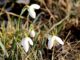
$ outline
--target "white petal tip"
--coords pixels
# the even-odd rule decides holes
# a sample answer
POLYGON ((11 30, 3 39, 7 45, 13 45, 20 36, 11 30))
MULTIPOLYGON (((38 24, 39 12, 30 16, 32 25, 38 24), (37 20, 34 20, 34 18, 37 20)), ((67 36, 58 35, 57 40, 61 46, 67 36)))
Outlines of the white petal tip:
POLYGON ((53 36, 53 40, 54 38, 59 44, 64 45, 64 43, 61 38, 57 36, 53 36))
POLYGON ((36 9, 40 9, 40 5, 36 4, 32 4, 31 7, 32 8, 36 9))
POLYGON ((61 45, 64 45, 64 42, 62 42, 61 45))
POLYGON ((36 18, 36 15, 34 15, 30 16, 34 19, 36 18))

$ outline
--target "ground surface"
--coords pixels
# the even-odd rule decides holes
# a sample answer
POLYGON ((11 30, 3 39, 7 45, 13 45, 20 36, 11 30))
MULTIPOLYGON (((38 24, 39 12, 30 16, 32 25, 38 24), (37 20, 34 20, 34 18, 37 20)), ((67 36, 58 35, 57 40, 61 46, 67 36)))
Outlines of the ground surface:
POLYGON ((0 3, 0 42, 4 45, 2 46, 0 43, 1 48, 0 49, 0 60, 80 60, 80 0, 37 0, 29 1, 31 2, 27 5, 30 5, 34 3, 38 4, 42 7, 38 10, 36 10, 36 12, 39 17, 35 17, 38 19, 34 19, 28 16, 28 11, 26 10, 20 17, 20 14, 23 10, 23 6, 24 8, 25 4, 20 4, 14 1, 6 1, 6 3, 3 2, 6 0, 1 0, 0 3), (31 23, 34 27, 34 29, 37 33, 36 37, 34 38, 32 38, 34 42, 34 46, 29 49, 31 50, 27 53, 25 53, 25 52, 21 46, 20 43, 21 39, 28 33, 28 28, 29 30, 31 23), (64 42, 64 46, 61 46, 61 45, 53 47, 53 49, 49 50, 47 48, 47 37, 45 35, 47 34, 51 34, 51 35, 53 34, 58 36, 61 37, 64 42), (32 22, 37 21, 34 23, 32 22), (1 3, 5 3, 3 4, 1 4, 1 3))

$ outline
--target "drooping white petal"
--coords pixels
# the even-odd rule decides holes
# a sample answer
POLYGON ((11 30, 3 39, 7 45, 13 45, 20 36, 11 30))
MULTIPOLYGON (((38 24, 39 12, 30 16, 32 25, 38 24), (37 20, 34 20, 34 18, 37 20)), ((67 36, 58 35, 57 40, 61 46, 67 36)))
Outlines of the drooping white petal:
POLYGON ((29 38, 28 41, 29 44, 32 45, 33 45, 33 43, 32 39, 29 38))
POLYGON ((23 47, 26 53, 27 52, 29 51, 29 43, 24 43, 23 47))
POLYGON ((52 40, 48 40, 48 49, 51 49, 53 46, 53 41, 52 40))
POLYGON ((40 6, 36 4, 31 4, 33 5, 29 6, 28 10, 29 14, 32 18, 36 18, 36 14, 35 9, 39 9, 40 7, 40 6))
POLYGON ((33 4, 29 7, 35 9, 40 9, 40 5, 37 4, 33 4))
POLYGON ((59 44, 64 45, 64 43, 61 38, 57 36, 53 36, 53 40, 54 38, 59 44))
POLYGON ((53 43, 52 36, 50 35, 48 35, 48 49, 51 49, 53 47, 53 43))
POLYGON ((21 42, 21 44, 23 47, 26 53, 27 51, 28 53, 29 47, 29 42, 31 46, 32 44, 33 46, 33 41, 28 37, 24 38, 23 38, 21 42))
POLYGON ((27 38, 23 38, 21 42, 21 46, 22 45, 24 50, 26 51, 24 52, 28 52, 29 48, 29 44, 27 40, 27 38))
POLYGON ((29 14, 32 18, 36 18, 36 14, 33 8, 29 8, 28 10, 29 14))
POLYGON ((34 30, 31 30, 30 32, 30 36, 33 37, 35 37, 35 33, 36 34, 34 30))

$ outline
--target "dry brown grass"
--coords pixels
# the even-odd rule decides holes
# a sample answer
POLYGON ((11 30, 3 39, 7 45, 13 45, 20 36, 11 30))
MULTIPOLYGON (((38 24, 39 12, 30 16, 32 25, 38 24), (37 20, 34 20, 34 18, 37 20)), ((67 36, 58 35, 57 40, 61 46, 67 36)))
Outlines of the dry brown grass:
MULTIPOLYGON (((2 8, 0 5, 0 39, 9 55, 9 57, 6 57, 4 53, 0 47, 0 60, 80 60, 80 10, 79 12, 80 8, 80 1, 78 0, 35 0, 35 2, 34 1, 32 2, 39 4, 41 7, 42 8, 38 11, 36 12, 39 14, 37 18, 36 17, 35 22, 34 24, 34 20, 28 17, 27 12, 26 12, 22 15, 21 15, 17 13, 15 13, 16 9, 15 8, 15 4, 17 8, 19 6, 18 10, 20 9, 22 11, 21 9, 26 5, 22 4, 19 4, 13 3, 13 7, 11 7, 15 10, 7 11, 7 9, 3 4, 2 8), (24 37, 24 33, 28 33, 26 32, 26 28, 28 32, 28 29, 31 23, 32 25, 33 23, 35 31, 37 32, 37 36, 34 38, 32 38, 34 42, 34 45, 27 54, 25 53, 20 44, 21 39, 24 37), (48 50, 47 47, 47 43, 46 45, 47 39, 46 35, 48 34, 52 34, 54 33, 56 35, 60 36, 63 40, 65 44, 63 45, 65 46, 58 45, 60 46, 53 47, 53 49, 52 50, 48 50)), ((11 1, 10 3, 8 2, 7 4, 11 4, 12 5, 11 1)), ((31 2, 30 4, 32 4, 31 2)), ((8 8, 10 8, 9 6, 8 8)), ((19 13, 21 13, 20 11, 19 13)))

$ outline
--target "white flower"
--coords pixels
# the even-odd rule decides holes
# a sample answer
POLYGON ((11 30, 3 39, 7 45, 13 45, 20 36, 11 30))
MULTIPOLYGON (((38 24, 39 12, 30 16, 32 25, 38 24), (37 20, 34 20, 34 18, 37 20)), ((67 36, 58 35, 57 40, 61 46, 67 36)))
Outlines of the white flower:
POLYGON ((18 0, 15 2, 25 4, 29 4, 30 2, 30 0, 18 0))
POLYGON ((25 38, 23 38, 21 42, 21 44, 23 47, 26 53, 27 51, 28 53, 29 48, 29 44, 32 45, 33 45, 33 42, 31 38, 27 37, 25 38))
POLYGON ((40 6, 37 4, 32 4, 28 9, 29 14, 32 18, 36 18, 36 14, 35 9, 40 9, 40 6))
POLYGON ((58 44, 64 45, 64 43, 60 37, 56 36, 48 36, 48 49, 51 49, 52 47, 57 45, 58 44))
POLYGON ((31 30, 30 32, 30 36, 33 37, 35 37, 36 34, 34 30, 31 30))

